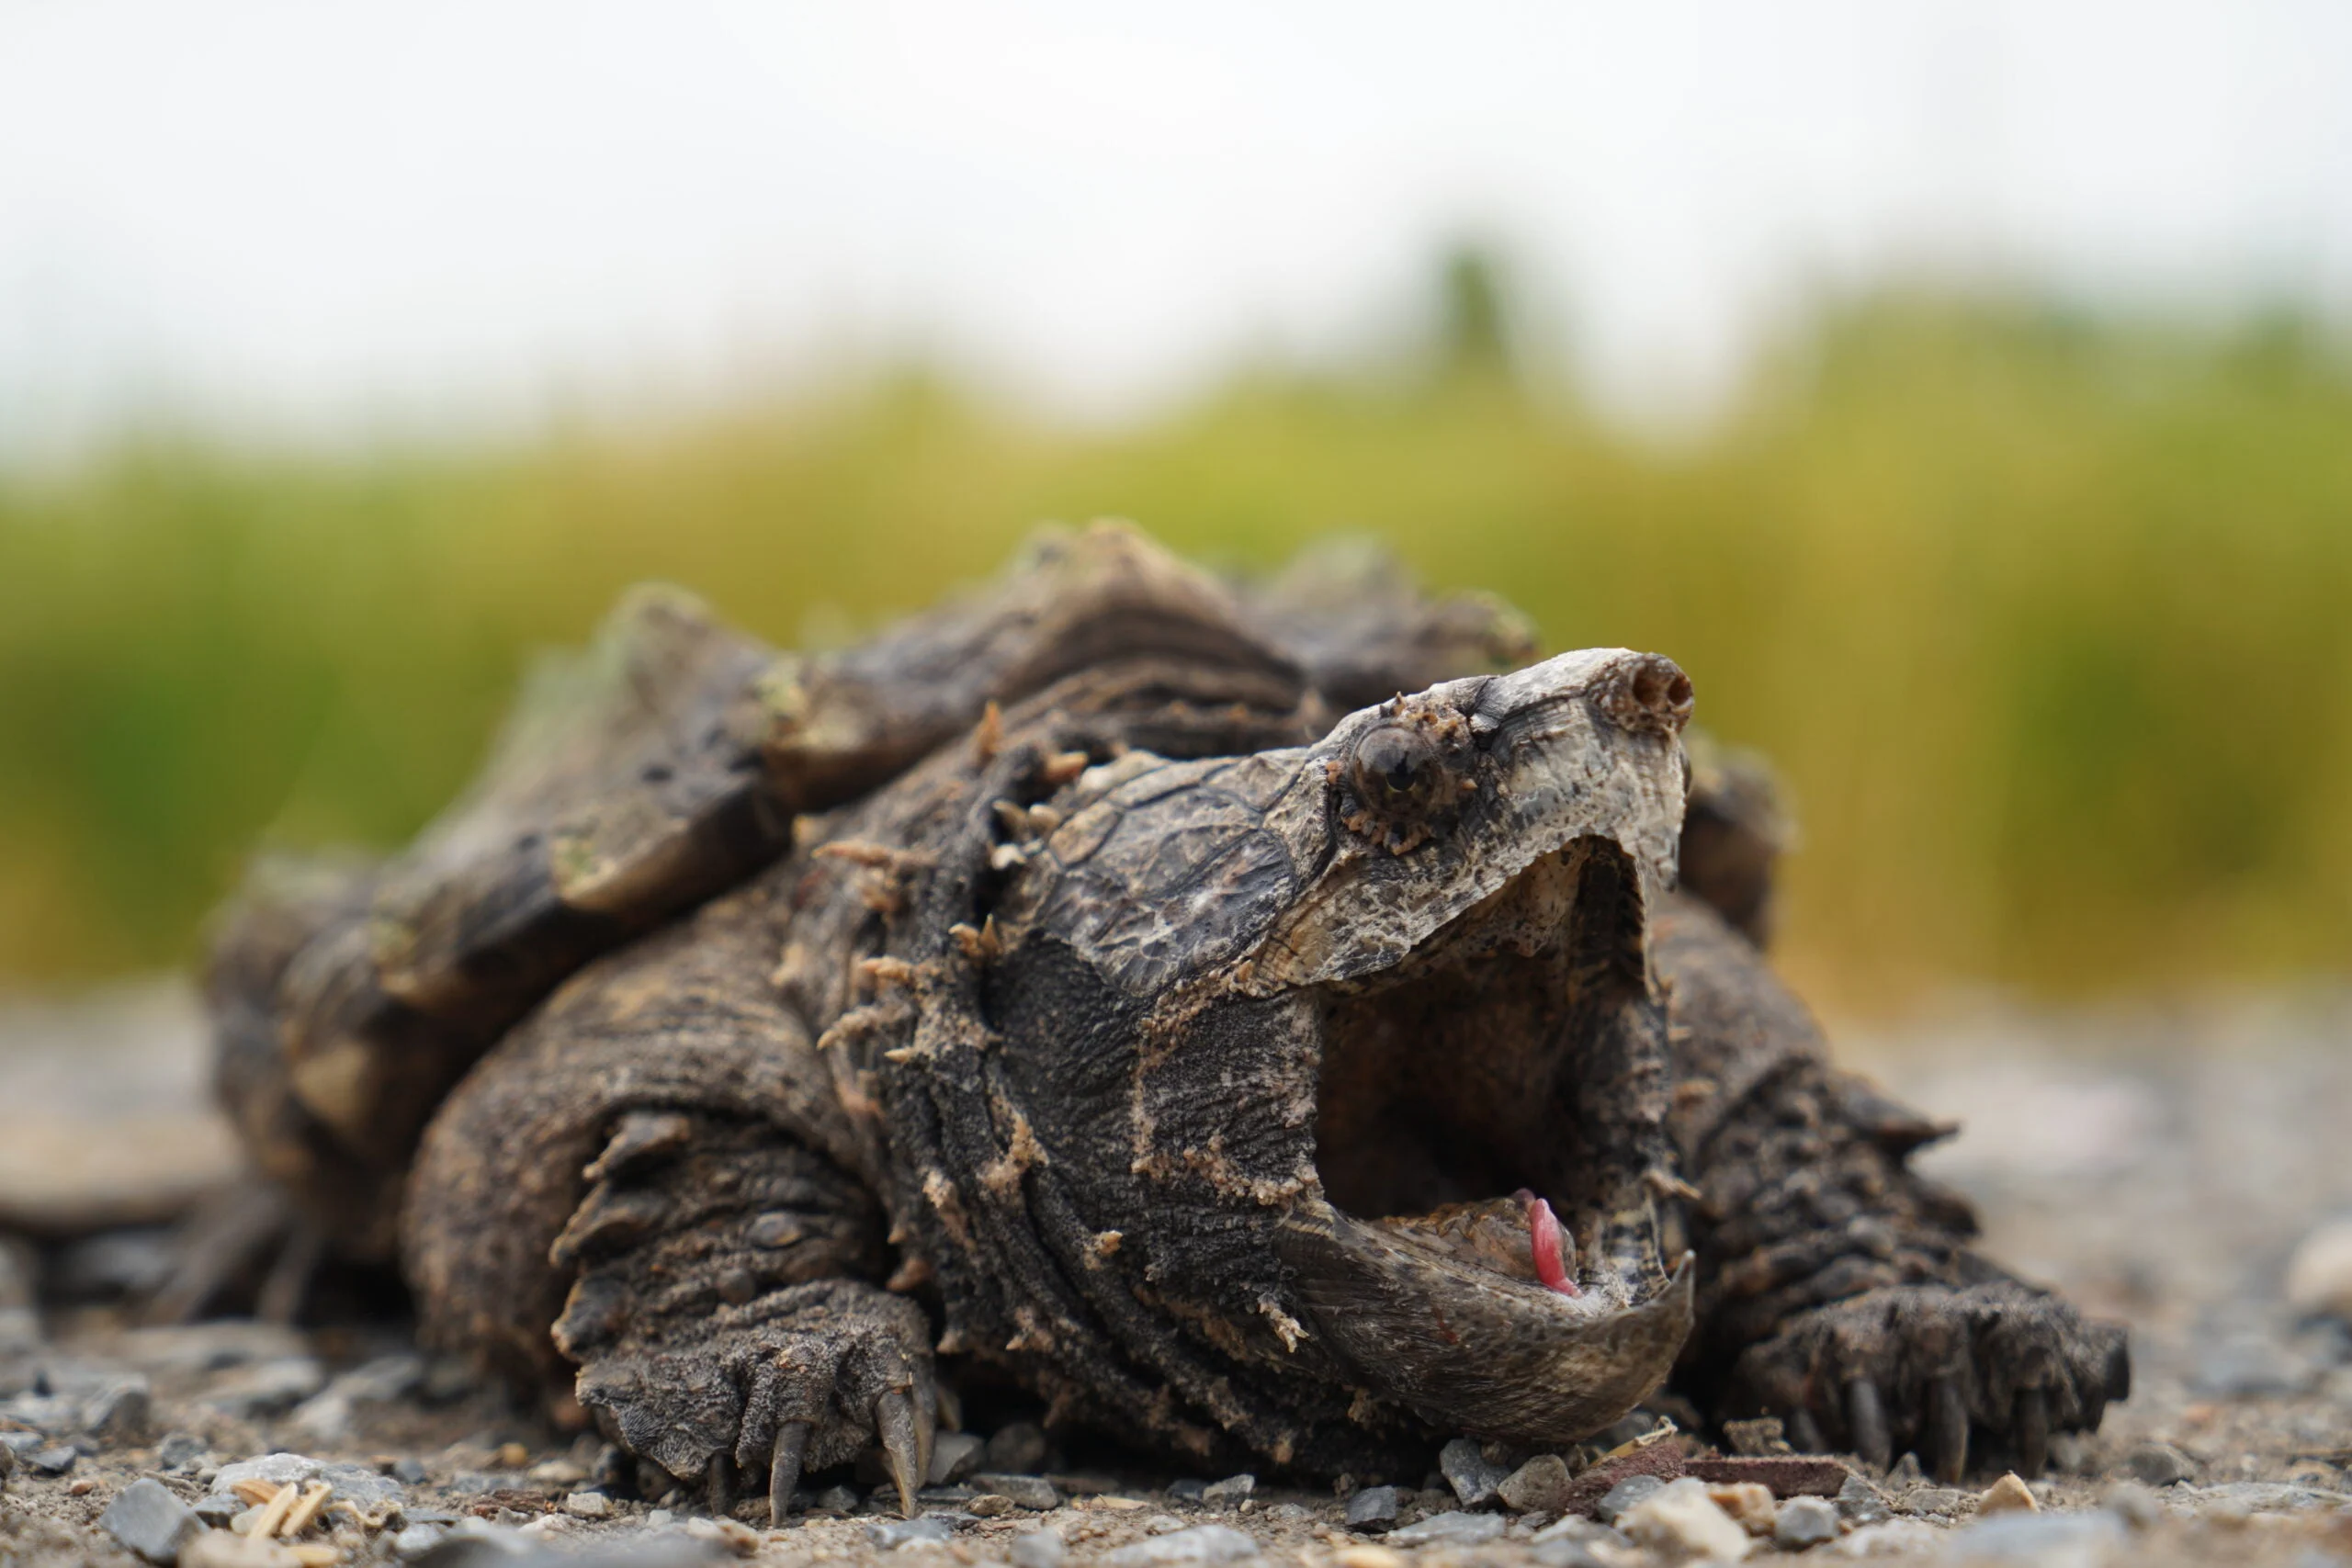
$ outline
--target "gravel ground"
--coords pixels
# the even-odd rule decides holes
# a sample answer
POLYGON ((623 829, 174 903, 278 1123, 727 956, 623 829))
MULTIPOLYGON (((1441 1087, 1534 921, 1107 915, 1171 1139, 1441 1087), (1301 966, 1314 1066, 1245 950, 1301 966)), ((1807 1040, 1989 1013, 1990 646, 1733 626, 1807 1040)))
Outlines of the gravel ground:
POLYGON ((2135 1390, 2095 1438, 2053 1443, 2053 1475, 2030 1486, 1938 1488, 1904 1462, 1886 1476, 1778 1475, 1841 1497, 1785 1499, 1694 1480, 1624 1483, 1582 1511, 1614 1476, 1685 1469, 1699 1451, 1677 1438, 1617 1456, 1605 1474, 1532 1463, 1504 1489, 1522 1508, 1483 1494, 1526 1456, 1453 1450, 1448 1469, 1361 1495, 1124 1467, 1079 1434, 1050 1439, 1005 1409, 968 1441, 943 1440, 926 1518, 909 1528, 865 1475, 817 1476, 786 1529, 768 1529, 763 1500, 715 1521, 684 1499, 637 1500, 597 1440, 561 1438, 450 1366, 418 1355, 396 1320, 297 1333, 248 1321, 141 1328, 117 1303, 151 1281, 164 1255, 159 1222, 228 1168, 227 1144, 200 1104, 200 1052, 190 1003, 166 986, 122 992, 67 1008, 0 1008, 0 1565, 84 1562, 205 1564, 732 1561, 1143 1567, 1247 1560, 1309 1568, 1424 1568, 1662 1564, 1706 1557, 1968 1563, 2352 1563, 2352 1331, 2327 1310, 2352 1315, 2352 1232, 2327 1229, 2352 1212, 2352 994, 2271 995, 2174 1012, 2021 1015, 1979 1005, 1896 1034, 1856 1040, 1849 1055, 1968 1133, 1924 1157, 1984 1207, 1993 1253, 2134 1328, 2135 1390))

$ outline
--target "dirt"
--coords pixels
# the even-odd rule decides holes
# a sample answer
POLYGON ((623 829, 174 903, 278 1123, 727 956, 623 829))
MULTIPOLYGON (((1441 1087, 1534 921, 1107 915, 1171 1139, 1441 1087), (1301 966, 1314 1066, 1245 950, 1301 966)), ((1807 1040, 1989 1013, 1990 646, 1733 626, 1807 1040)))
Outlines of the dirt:
MULTIPOLYGON (((336 1501, 300 1540, 347 1562, 524 1562, 505 1550, 616 1560, 898 1561, 913 1568, 1001 1562, 1046 1568, 1057 1542, 1066 1562, 1221 1562, 1226 1552, 1307 1568, 1668 1563, 1676 1557, 1606 1528, 1483 1507, 1502 1523, 1493 1539, 1407 1541, 1348 1529, 1341 1496, 1286 1488, 1272 1475, 1200 1495, 1203 1478, 1141 1467, 1080 1434, 1021 1459, 1055 1488, 1059 1506, 1035 1510, 961 1479, 925 1504, 947 1517, 944 1541, 886 1546, 895 1510, 875 1511, 873 1476, 819 1475, 786 1529, 768 1529, 764 1500, 744 1502, 723 1526, 687 1498, 637 1499, 594 1438, 565 1439, 452 1368, 418 1356, 397 1316, 295 1332, 242 1320, 142 1329, 110 1298, 151 1278, 164 1254, 148 1189, 217 1178, 225 1145, 200 1097, 201 1036, 185 995, 153 987, 71 1007, 0 1009, 0 1229, 15 1235, 0 1251, 0 1443, 17 1458, 0 1501, 0 1563, 133 1562, 99 1519, 142 1476, 189 1506, 221 1484, 221 1467, 282 1451, 353 1468, 325 1473, 336 1501), (96 1219, 129 1227, 70 1245, 96 1219)), ((1983 1004, 1843 1046, 1917 1102, 1969 1128, 1923 1160, 1982 1205, 1992 1254, 2133 1327, 2134 1390, 2094 1439, 2053 1444, 2053 1474, 2028 1489, 2036 1510, 1978 1517, 1989 1474, 1947 1491, 1904 1464, 1848 1497, 1838 1536, 1805 1557, 1925 1562, 2352 1562, 2352 1328, 2324 1318, 2298 1319, 2282 1289, 2295 1247, 2327 1218, 2352 1213, 2352 994, 2280 992, 2169 1010, 2035 1014, 1983 1004)), ((1436 1475, 1399 1491, 1398 1526, 1465 1509, 1436 1475)), ((217 1530, 185 1549, 184 1562, 296 1562, 217 1530)), ((969 1414, 979 1433, 1032 1413, 975 1398, 969 1414)), ((1748 1561, 1790 1560, 1758 1536, 1748 1561)))

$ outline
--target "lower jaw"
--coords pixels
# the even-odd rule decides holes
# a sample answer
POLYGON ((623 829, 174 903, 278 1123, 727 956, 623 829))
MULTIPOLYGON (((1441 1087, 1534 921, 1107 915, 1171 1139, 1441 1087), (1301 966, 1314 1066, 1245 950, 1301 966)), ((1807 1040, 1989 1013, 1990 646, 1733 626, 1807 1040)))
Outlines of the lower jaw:
POLYGON ((1284 1225, 1279 1244, 1317 1333, 1380 1395, 1443 1430, 1529 1444, 1565 1444, 1583 1439, 1622 1418, 1665 1380, 1691 1328, 1694 1268, 1687 1256, 1661 1280, 1613 1280, 1577 1299, 1430 1251, 1318 1201, 1297 1212, 1284 1225))

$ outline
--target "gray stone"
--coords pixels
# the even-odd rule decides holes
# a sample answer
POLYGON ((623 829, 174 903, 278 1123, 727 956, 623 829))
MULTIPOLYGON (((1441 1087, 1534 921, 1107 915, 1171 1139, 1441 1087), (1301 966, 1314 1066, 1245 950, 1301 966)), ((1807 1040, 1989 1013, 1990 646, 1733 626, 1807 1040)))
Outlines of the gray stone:
POLYGON ((1655 1475, 1634 1475, 1616 1483, 1594 1505, 1593 1517, 1604 1525, 1613 1525, 1623 1514, 1662 1489, 1665 1483, 1655 1475))
POLYGON ((222 1467, 214 1477, 209 1490, 215 1495, 231 1494, 240 1481, 254 1480, 275 1486, 324 1480, 333 1487, 335 1495, 371 1514, 403 1502, 405 1495, 399 1482, 363 1466, 341 1462, 330 1463, 289 1451, 278 1451, 222 1467))
POLYGON ((944 1543, 952 1538, 955 1527, 947 1518, 928 1514, 918 1518, 874 1521, 865 1526, 865 1536, 869 1542, 880 1550, 895 1550, 910 1545, 926 1543, 944 1543))
POLYGON ((134 1447, 143 1445, 153 1435, 153 1401, 149 1385, 142 1376, 116 1382, 87 1402, 83 1417, 84 1426, 108 1447, 134 1447))
POLYGON ((1258 1544, 1250 1536, 1225 1526, 1212 1523, 1136 1542, 1109 1553, 1102 1560, 1114 1568, 1148 1568, 1153 1564, 1227 1562, 1256 1555, 1258 1544))
POLYGON ((935 1485, 963 1479, 978 1468, 987 1446, 983 1439, 973 1434, 958 1432, 943 1434, 935 1438, 927 1481, 935 1485))
MULTIPOLYGON (((930 1485, 921 1488, 916 1495, 918 1503, 937 1506, 960 1506, 976 1495, 976 1489, 965 1483, 930 1485)), ((890 1490, 895 1496, 895 1486, 890 1490)))
POLYGON ((1841 1518, 1859 1527, 1883 1523, 1891 1517, 1891 1508, 1883 1495, 1874 1486, 1859 1475, 1849 1474, 1835 1499, 1836 1508, 1841 1518))
POLYGON ((1236 1508, 1254 1492, 1255 1475, 1246 1472, 1234 1475, 1206 1485, 1202 1492, 1202 1501, 1205 1506, 1221 1509, 1236 1508))
POLYGON ((1446 1442, 1440 1453, 1440 1468, 1459 1502, 1465 1507, 1480 1507, 1497 1497, 1499 1485, 1510 1472, 1487 1460, 1478 1442, 1466 1438, 1458 1438, 1446 1442))
POLYGON ((183 1431, 175 1431, 164 1435, 158 1447, 157 1461, 159 1468, 175 1472, 191 1472, 201 1467, 209 1451, 205 1440, 194 1434, 183 1431))
POLYGON ((1183 1521, 1172 1516, 1163 1514, 1151 1516, 1144 1520, 1142 1527, 1147 1533, 1152 1535, 1163 1535, 1176 1532, 1185 1528, 1183 1521))
POLYGON ((22 1456, 24 1463, 32 1471, 51 1476, 62 1476, 74 1469, 77 1457, 76 1450, 67 1445, 51 1445, 22 1456))
POLYGON ((225 1529, 247 1506, 243 1500, 232 1495, 211 1495, 198 1499, 191 1507, 197 1516, 207 1527, 225 1529))
POLYGON ((1974 1498, 1975 1494, 1958 1488, 1923 1486, 1910 1491, 1899 1501, 1902 1511, 1913 1514, 1950 1517, 1962 1513, 1974 1498))
POLYGON ((1924 1484, 1927 1481, 1917 1454, 1907 1450, 1899 1456, 1886 1474, 1887 1488, 1891 1490, 1905 1490, 1924 1484))
POLYGON ((1392 1485, 1365 1487, 1353 1495, 1346 1503, 1344 1521, 1348 1529, 1368 1533, 1383 1533, 1394 1529, 1400 1516, 1401 1505, 1397 1488, 1392 1485))
POLYGON ((1019 1507, 1035 1511, 1050 1511, 1061 1506, 1062 1497, 1050 1483, 1036 1475, 982 1472, 971 1477, 971 1483, 977 1490, 1007 1496, 1019 1507))
POLYGON ((40 1432, 26 1432, 7 1431, 0 1433, 0 1448, 8 1450, 15 1460, 20 1461, 28 1460, 32 1453, 49 1445, 49 1439, 40 1432))
POLYGON ((1800 1495, 1782 1502, 1776 1512, 1772 1538, 1775 1546, 1782 1551, 1797 1552, 1837 1539, 1840 1532, 1839 1517, 1834 1505, 1822 1498, 1800 1495))
POLYGON ((1300 1505, 1290 1501, 1272 1505, 1265 1509, 1261 1517, 1272 1521, 1286 1523, 1301 1521, 1312 1517, 1310 1510, 1300 1505))
POLYGON ((1042 1429, 1033 1422, 1015 1422, 1003 1427, 989 1438, 986 1446, 986 1465, 990 1472, 1028 1474, 1038 1472, 1044 1466, 1047 1456, 1047 1439, 1042 1429))
POLYGON ((2193 1479, 2197 1472, 2195 1461, 2173 1445, 2159 1441, 2147 1441, 2136 1445, 2124 1456, 2123 1466, 2132 1478, 2145 1485, 2159 1489, 2177 1483, 2193 1479))
POLYGON ((1206 1490, 1207 1483, 1198 1478, 1188 1477, 1180 1479, 1170 1483, 1167 1490, 1168 1495, 1172 1500, 1191 1505, 1199 1505, 1203 1500, 1206 1490))
POLYGON ((1013 1540, 1009 1552, 1013 1568, 1059 1568, 1066 1555, 1066 1546, 1061 1536, 1051 1529, 1037 1529, 1023 1533, 1013 1540))
POLYGON ((154 1564, 175 1563, 182 1542, 204 1528, 198 1517, 164 1484, 151 1478, 141 1478, 117 1495, 98 1519, 99 1526, 125 1549, 154 1564))
POLYGON ((1499 1484, 1497 1492, 1507 1507, 1520 1513, 1556 1513, 1566 1509, 1574 1480, 1565 1461, 1558 1454, 1538 1454, 1507 1476, 1499 1484))
POLYGON ((326 1381, 323 1368, 314 1357, 281 1357, 251 1364, 220 1380, 202 1396, 202 1404, 233 1416, 247 1418, 288 1410, 319 1392, 326 1381))
MULTIPOLYGON (((1589 1543, 1577 1540, 1559 1539, 1534 1545, 1529 1550, 1528 1558, 1541 1568, 1614 1568, 1620 1558, 1601 1555, 1589 1543)), ((1628 1542, 1624 1551, 1630 1554, 1634 1550, 1628 1542)))
POLYGON ((820 1494, 817 1502, 819 1506, 830 1511, 846 1514, 855 1512, 861 1500, 858 1495, 850 1487, 837 1483, 820 1494))
POLYGON ((1948 1554, 1951 1562, 2030 1564, 2034 1568, 2095 1568, 2109 1560, 2110 1552, 2125 1540, 2126 1529, 2113 1516, 2101 1512, 2066 1514, 2013 1512, 1981 1520, 1950 1538, 1948 1554))
POLYGON ((1391 1532, 1388 1539, 1392 1544, 1411 1545, 1429 1543, 1465 1546, 1480 1544, 1502 1535, 1506 1521, 1495 1513, 1443 1512, 1391 1532))
POLYGON ((584 1491, 570 1494, 564 1500, 563 1506, 566 1513, 583 1519, 601 1520, 611 1517, 613 1511, 611 1500, 601 1492, 584 1491))
POLYGON ((445 1534, 445 1527, 430 1524, 412 1524, 399 1531, 392 1539, 391 1546, 394 1554, 403 1560, 413 1560, 438 1544, 445 1534))
POLYGON ((419 1461, 412 1457, 406 1457, 396 1460, 391 1469, 392 1477, 405 1485, 422 1485, 429 1480, 429 1474, 425 1466, 419 1461))

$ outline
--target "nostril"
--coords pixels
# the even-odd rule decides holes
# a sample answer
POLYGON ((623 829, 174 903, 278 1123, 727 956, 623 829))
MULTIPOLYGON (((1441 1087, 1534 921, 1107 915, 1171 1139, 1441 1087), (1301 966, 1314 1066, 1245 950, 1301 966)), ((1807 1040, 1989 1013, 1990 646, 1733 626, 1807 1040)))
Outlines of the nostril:
POLYGON ((1672 660, 1657 655, 1645 655, 1634 660, 1625 673, 1619 719, 1632 727, 1659 728, 1669 732, 1679 731, 1688 720, 1693 705, 1693 690, 1688 676, 1672 660))

